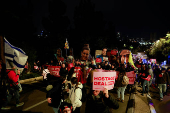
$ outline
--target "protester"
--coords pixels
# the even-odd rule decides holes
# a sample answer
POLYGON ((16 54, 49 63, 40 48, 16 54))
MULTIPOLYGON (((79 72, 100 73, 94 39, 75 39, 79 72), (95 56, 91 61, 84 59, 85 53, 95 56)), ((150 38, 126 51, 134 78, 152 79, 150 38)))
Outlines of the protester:
POLYGON ((102 93, 100 90, 91 90, 91 91, 88 96, 87 99, 86 104, 85 113, 110 113, 109 108, 118 109, 119 107, 119 106, 118 102, 114 99, 113 98, 113 97, 108 94, 108 91, 105 87, 102 93))
POLYGON ((126 75, 125 69, 124 71, 120 71, 118 77, 117 82, 116 80, 117 93, 117 97, 118 95, 117 100, 122 102, 123 104, 124 100, 124 96, 125 90, 127 85, 123 85, 122 83, 124 75, 125 77, 126 75), (121 94, 121 100, 120 97, 120 92, 121 94))
POLYGON ((73 113, 80 113, 80 108, 82 105, 81 98, 82 100, 82 90, 83 86, 79 81, 78 83, 78 79, 75 77, 74 76, 71 80, 71 89, 69 91, 69 98, 73 107, 73 113))
POLYGON ((59 75, 62 76, 67 76, 68 75, 68 71, 65 65, 65 63, 62 63, 62 65, 60 69, 59 75))
POLYGON ((44 66, 44 68, 42 73, 43 79, 43 83, 44 81, 45 86, 49 85, 49 77, 48 78, 47 75, 49 76, 50 75, 50 72, 47 67, 48 66, 44 66))
POLYGON ((57 80, 57 83, 54 88, 47 92, 46 98, 47 98, 48 105, 52 107, 55 113, 58 113, 59 109, 60 106, 64 99, 63 91, 65 88, 66 76, 61 76, 59 80, 58 82, 57 80))
POLYGON ((167 73, 165 68, 162 68, 161 73, 159 73, 159 74, 156 78, 156 86, 158 84, 159 91, 160 95, 160 101, 163 101, 163 97, 165 92, 166 92, 166 87, 167 89, 166 85, 170 86, 169 85, 170 82, 168 73, 167 73))
POLYGON ((149 82, 149 86, 151 86, 152 82, 152 81, 154 77, 153 71, 151 65, 148 65, 149 71, 149 75, 151 75, 151 78, 149 82))
POLYGON ((13 95, 14 95, 14 96, 16 100, 16 107, 23 106, 24 104, 24 102, 20 102, 19 99, 20 96, 19 91, 18 81, 20 73, 20 70, 17 70, 17 74, 14 72, 16 71, 10 70, 7 69, 6 72, 8 76, 8 78, 10 85, 8 88, 7 99, 2 106, 2 108, 0 109, 5 110, 11 109, 11 107, 7 106, 11 100, 13 95))
POLYGON ((150 81, 150 79, 148 81, 147 78, 149 74, 149 69, 146 67, 146 65, 144 64, 142 65, 142 69, 140 73, 141 78, 143 80, 142 88, 143 90, 142 90, 142 95, 144 95, 146 89, 146 92, 148 94, 149 93, 149 81, 150 81), (146 85, 146 87, 145 86, 146 85), (146 88, 147 87, 147 88, 146 88))
POLYGON ((116 71, 114 70, 116 70, 115 65, 116 64, 111 64, 110 70, 116 71))
POLYGON ((70 103, 64 102, 60 105, 59 112, 60 113, 72 113, 72 104, 70 103))
POLYGON ((107 48, 103 48, 102 51, 102 55, 99 55, 95 58, 101 58, 102 60, 102 62, 107 61, 109 60, 105 59, 107 56, 106 52, 107 54, 107 48))

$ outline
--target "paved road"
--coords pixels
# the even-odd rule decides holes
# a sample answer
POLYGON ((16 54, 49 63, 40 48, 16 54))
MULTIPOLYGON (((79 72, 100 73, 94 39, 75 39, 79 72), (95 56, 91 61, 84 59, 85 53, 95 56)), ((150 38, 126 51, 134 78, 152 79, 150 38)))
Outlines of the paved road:
POLYGON ((163 99, 163 101, 159 101, 159 89, 158 88, 154 88, 150 87, 150 93, 154 107, 156 111, 156 113, 170 113, 170 96, 165 95, 163 99))
MULTIPOLYGON (((53 109, 52 108, 48 106, 48 104, 46 100, 46 90, 41 81, 36 83, 22 84, 23 90, 24 91, 20 93, 20 101, 21 101, 25 102, 24 106, 16 108, 15 105, 15 101, 13 98, 9 105, 13 108, 12 109, 8 111, 1 110, 0 112, 5 113, 10 113, 14 112, 21 113, 53 113, 53 109)), ((150 96, 153 103, 156 113, 170 113, 170 96, 164 96, 164 98, 162 102, 159 101, 159 92, 158 88, 154 88, 150 87, 150 96)), ((137 92, 135 96, 135 113, 155 113, 155 112, 151 112, 150 109, 148 99, 146 93, 143 97, 141 94, 142 89, 141 87, 137 87, 137 92)), ((119 109, 115 110, 114 109, 110 109, 111 113, 126 113, 128 103, 130 94, 126 91, 125 94, 125 102, 123 103, 119 102, 119 109)), ((109 91, 109 94, 115 98, 117 97, 116 88, 112 89, 114 90, 109 91)), ((84 113, 85 111, 85 102, 84 102, 81 108, 81 113, 84 113)))
MULTIPOLYGON (((36 83, 26 84, 22 84, 23 90, 24 91, 20 93, 20 101, 23 102, 21 101, 25 102, 24 106, 16 108, 15 106, 15 102, 14 98, 10 103, 10 107, 11 105, 12 109, 8 111, 1 110, 0 112, 5 113, 10 113, 14 112, 23 113, 54 113, 52 108, 48 106, 48 104, 46 100, 46 90, 43 86, 42 82, 38 82, 36 83)), ((120 107, 119 108, 118 110, 110 109, 111 113, 116 113, 114 112, 121 113, 125 113, 126 111, 129 98, 130 94, 126 93, 125 94, 125 102, 123 103, 119 102, 120 107)), ((116 89, 109 91, 109 94, 115 98, 117 97, 116 90, 116 89)), ((84 102, 81 108, 81 113, 84 113, 85 111, 85 102, 84 102)))

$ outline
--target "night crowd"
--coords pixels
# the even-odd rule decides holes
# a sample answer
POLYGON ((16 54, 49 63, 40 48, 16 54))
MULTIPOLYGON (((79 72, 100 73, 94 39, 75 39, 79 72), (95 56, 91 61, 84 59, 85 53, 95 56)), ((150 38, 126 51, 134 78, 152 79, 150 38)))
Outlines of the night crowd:
MULTIPOLYGON (((48 102, 48 105, 52 107, 55 113, 80 113, 80 109, 82 106, 82 102, 86 102, 85 109, 85 113, 110 113, 110 108, 115 109, 119 108, 119 102, 124 102, 124 98, 125 90, 129 93, 132 91, 136 84, 142 88, 141 95, 149 94, 149 88, 154 87, 159 88, 159 96, 161 102, 164 96, 167 92, 170 82, 170 77, 169 79, 170 71, 170 66, 167 69, 159 66, 154 63, 143 63, 142 59, 138 59, 134 60, 134 65, 128 62, 121 62, 117 56, 112 55, 110 59, 108 59, 107 52, 107 48, 103 48, 101 55, 96 56, 96 59, 90 56, 90 49, 88 45, 84 45, 82 50, 80 59, 74 59, 73 52, 70 48, 69 56, 65 59, 62 55, 61 49, 58 49, 54 59, 53 59, 48 63, 41 65, 39 61, 34 63, 34 72, 40 72, 43 77, 43 82, 45 86, 47 91, 46 98, 48 102), (96 72, 96 69, 110 70, 119 72, 117 79, 116 77, 114 88, 116 88, 117 94, 117 98, 115 99, 111 96, 105 87, 103 91, 97 90, 92 90, 93 78, 93 72, 96 72), (125 72, 130 72, 133 71, 136 73, 134 84, 123 84, 124 76, 127 76, 125 72), (61 66, 59 73, 60 77, 56 77, 50 73, 48 66, 61 66), (74 72, 77 66, 79 70, 78 74, 74 72), (101 62, 96 62, 97 57, 101 59, 101 62)), ((19 99, 20 95, 19 94, 22 90, 19 80, 20 71, 7 70, 6 72, 8 76, 9 80, 11 80, 10 84, 10 88, 8 88, 8 94, 6 101, 2 105, 1 109, 6 110, 11 108, 8 105, 11 100, 12 96, 14 95, 16 99, 16 107, 23 106, 25 102, 20 102, 19 99), (20 86, 17 88, 15 88, 13 83, 16 83, 15 86, 20 86)), ((28 61, 24 70, 24 71, 28 71, 28 61)), ((0 70, 3 68, 0 64, 0 70)))

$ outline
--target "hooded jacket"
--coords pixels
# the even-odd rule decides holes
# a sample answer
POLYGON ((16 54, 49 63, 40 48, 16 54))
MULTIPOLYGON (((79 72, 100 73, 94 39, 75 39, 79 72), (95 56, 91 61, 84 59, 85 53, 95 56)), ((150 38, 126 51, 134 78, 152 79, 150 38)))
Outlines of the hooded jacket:
POLYGON ((71 101, 73 108, 73 112, 76 108, 77 107, 81 107, 82 105, 81 98, 82 100, 82 90, 83 86, 79 81, 78 86, 75 85, 77 84, 72 85, 71 83, 71 89, 69 91, 69 97, 71 101))
POLYGON ((8 82, 10 82, 10 86, 14 86, 12 84, 12 82, 16 84, 18 84, 19 75, 14 72, 16 71, 11 70, 7 70, 5 71, 9 74, 8 75, 9 80, 12 80, 8 82))

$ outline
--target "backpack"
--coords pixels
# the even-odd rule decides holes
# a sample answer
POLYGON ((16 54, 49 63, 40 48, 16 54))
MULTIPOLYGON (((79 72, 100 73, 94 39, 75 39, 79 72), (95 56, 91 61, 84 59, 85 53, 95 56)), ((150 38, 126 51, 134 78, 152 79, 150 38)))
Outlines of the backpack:
POLYGON ((129 84, 129 78, 127 76, 123 76, 122 84, 126 86, 127 85, 129 84))

